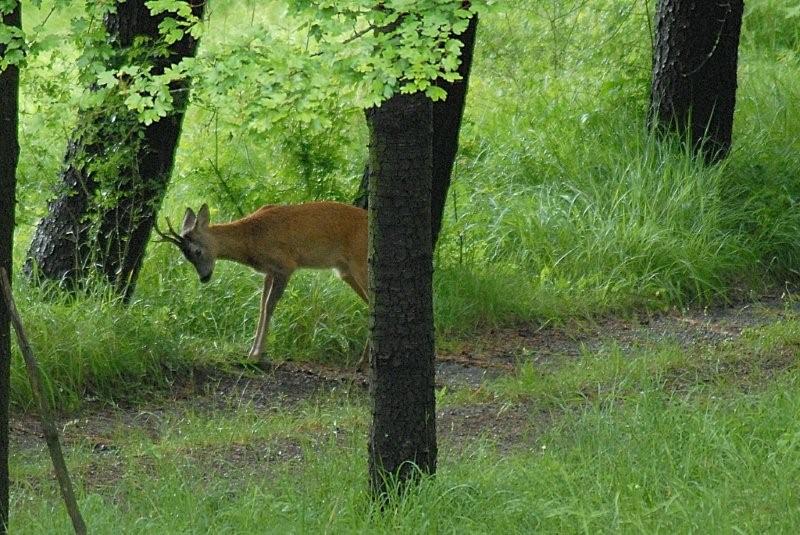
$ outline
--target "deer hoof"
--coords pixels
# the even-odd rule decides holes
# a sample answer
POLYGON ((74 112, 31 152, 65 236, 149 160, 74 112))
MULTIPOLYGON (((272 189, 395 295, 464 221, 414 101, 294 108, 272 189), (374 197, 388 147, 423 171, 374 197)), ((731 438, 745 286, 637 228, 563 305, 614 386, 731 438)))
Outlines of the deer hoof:
POLYGON ((363 350, 360 358, 355 367, 355 371, 359 371, 366 372, 369 367, 369 352, 370 346, 368 341, 363 350))
POLYGON ((259 364, 261 361, 261 351, 254 348, 249 351, 249 352, 247 356, 247 359, 250 363, 255 364, 259 364))

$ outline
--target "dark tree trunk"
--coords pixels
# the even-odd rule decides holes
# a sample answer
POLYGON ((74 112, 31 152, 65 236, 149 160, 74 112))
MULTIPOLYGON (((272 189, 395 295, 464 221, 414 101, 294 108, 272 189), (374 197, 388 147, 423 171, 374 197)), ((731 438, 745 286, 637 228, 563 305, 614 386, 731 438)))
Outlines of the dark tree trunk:
POLYGON ((650 120, 661 130, 689 134, 694 152, 701 151, 707 162, 714 163, 724 158, 730 150, 737 83, 737 56, 744 0, 659 0, 656 17, 656 40, 654 49, 650 120))
MULTIPOLYGON (((4 268, 11 279, 12 267, 13 233, 15 224, 15 211, 16 169, 19 155, 18 132, 18 99, 19 71, 17 67, 12 65, 0 72, 0 267, 4 268)), ((10 340, 10 318, 6 307, 0 298, 0 534, 7 533, 9 513, 8 430, 11 350, 10 340)), ((13 12, 2 15, 2 24, 21 28, 21 4, 17 2, 13 12)), ((0 57, 5 56, 6 51, 5 46, 0 46, 0 57)))
POLYGON ((374 404, 369 446, 369 469, 373 494, 385 497, 387 477, 402 484, 413 480, 421 473, 434 474, 436 466, 436 440, 434 378, 434 343, 432 297, 432 258, 430 212, 430 194, 432 167, 432 102, 422 94, 394 96, 380 106, 366 112, 370 134, 370 164, 369 219, 370 224, 369 271, 372 393, 374 404))
POLYGON ((463 44, 461 62, 458 71, 462 79, 455 82, 439 81, 437 85, 448 91, 446 101, 440 101, 433 104, 433 173, 431 195, 431 214, 432 246, 436 245, 442 224, 442 219, 458 147, 460 129, 465 105, 469 79, 472 63, 478 20, 478 16, 474 15, 467 29, 459 38, 463 44))
MULTIPOLYGON (((26 272, 63 283, 68 289, 80 286, 93 271, 99 271, 127 300, 132 294, 150 233, 170 177, 184 113, 188 100, 189 82, 172 85, 174 112, 149 126, 138 123, 134 114, 125 110, 94 109, 83 113, 76 133, 68 145, 59 196, 49 204, 48 213, 39 224, 29 250, 26 272), (121 163, 116 167, 99 170, 91 162, 114 162, 116 157, 121 163), (111 195, 111 204, 97 203, 97 197, 111 195), (120 150, 129 150, 127 158, 117 158, 120 150)), ((127 54, 136 37, 145 37, 156 47, 160 39, 158 28, 162 16, 152 17, 143 0, 130 0, 117 4, 117 12, 106 17, 106 28, 117 55, 112 61, 112 66, 127 54)), ((166 56, 152 53, 140 60, 158 73, 196 52, 197 41, 188 35, 169 47, 166 56)), ((200 18, 203 14, 204 1, 192 5, 193 13, 200 18)))
MULTIPOLYGON (((462 78, 454 83, 440 80, 435 84, 447 91, 447 99, 433 103, 433 168, 431 198, 431 216, 432 246, 436 246, 441 228, 443 214, 455 159, 458 148, 458 141, 465 103, 473 57, 478 20, 477 14, 471 20, 467 30, 457 38, 463 43, 460 65, 458 71, 462 78)), ((368 208, 368 194, 371 171, 369 163, 363 173, 358 196, 353 204, 364 208, 368 208)))
POLYGON ((85 276, 91 250, 90 231, 91 225, 89 218, 91 199, 97 187, 94 180, 68 163, 75 158, 80 150, 85 149, 78 141, 71 140, 68 144, 65 160, 67 166, 61 173, 61 194, 48 204, 48 213, 37 226, 24 268, 25 273, 37 280, 40 277, 61 282, 70 288, 85 276))

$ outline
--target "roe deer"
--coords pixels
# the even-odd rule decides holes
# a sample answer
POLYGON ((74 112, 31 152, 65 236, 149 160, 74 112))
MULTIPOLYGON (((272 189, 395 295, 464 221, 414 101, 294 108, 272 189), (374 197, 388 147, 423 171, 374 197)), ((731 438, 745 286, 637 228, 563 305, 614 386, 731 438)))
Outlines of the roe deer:
MULTIPOLYGON (((259 319, 254 341, 248 357, 256 362, 260 360, 271 316, 293 272, 299 268, 332 269, 367 303, 367 211, 360 208, 336 202, 312 202, 298 205, 266 205, 244 218, 227 223, 211 225, 208 205, 204 203, 196 215, 190 208, 186 210, 180 234, 176 233, 167 218, 168 234, 163 233, 156 224, 155 230, 162 240, 177 245, 186 259, 194 265, 202 283, 206 283, 211 279, 216 259, 224 259, 240 263, 265 274, 259 319)), ((359 369, 366 363, 367 345, 358 364, 359 369)))

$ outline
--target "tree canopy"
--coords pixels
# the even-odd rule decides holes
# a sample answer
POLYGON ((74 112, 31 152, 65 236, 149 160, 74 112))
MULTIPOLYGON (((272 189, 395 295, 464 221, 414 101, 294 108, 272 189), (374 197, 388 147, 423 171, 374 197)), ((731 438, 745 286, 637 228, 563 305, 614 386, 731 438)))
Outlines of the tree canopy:
MULTIPOLYGON (((460 0, 310 1, 260 2, 258 9, 278 24, 250 24, 240 29, 216 52, 185 59, 162 71, 142 68, 140 64, 120 57, 110 69, 108 60, 114 52, 102 20, 117 8, 112 0, 88 0, 77 2, 55 0, 50 11, 69 9, 77 12, 66 34, 48 33, 43 22, 26 35, 5 26, 0 32, 0 43, 11 43, 3 62, 21 62, 26 54, 35 54, 56 49, 66 36, 76 42, 81 54, 77 62, 85 91, 78 98, 79 107, 92 107, 108 98, 122 99, 126 107, 136 112, 140 121, 147 125, 171 113, 173 102, 169 84, 183 79, 193 79, 193 100, 203 107, 228 110, 221 119, 237 124, 252 124, 254 129, 265 131, 273 124, 288 120, 314 128, 328 128, 326 116, 318 110, 369 108, 398 93, 424 92, 435 101, 446 98, 445 91, 434 84, 435 80, 457 81, 461 41, 455 38, 466 30, 471 16, 492 6, 493 0, 465 2, 460 0)), ((152 14, 162 16, 159 30, 164 39, 157 43, 136 41, 128 54, 167 55, 169 45, 183 38, 186 31, 198 39, 205 31, 213 31, 213 2, 206 23, 195 16, 186 0, 151 0, 146 3, 152 14)), ((2 0, 1 7, 14 1, 2 0)), ((41 0, 32 2, 41 8, 41 0)))

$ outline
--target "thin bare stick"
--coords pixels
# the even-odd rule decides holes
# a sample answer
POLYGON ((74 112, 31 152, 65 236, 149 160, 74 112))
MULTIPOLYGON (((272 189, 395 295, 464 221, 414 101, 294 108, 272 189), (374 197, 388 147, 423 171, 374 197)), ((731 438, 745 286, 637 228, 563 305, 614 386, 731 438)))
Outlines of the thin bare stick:
POLYGON ((0 286, 11 321, 17 336, 19 346, 25 362, 34 397, 39 407, 40 417, 45 438, 52 460, 55 472, 66 507, 72 522, 75 533, 79 535, 85 535, 88 531, 79 510, 59 441, 58 433, 53 421, 43 390, 41 376, 38 365, 29 343, 15 305, 8 276, 4 268, 0 267, 0 286))

